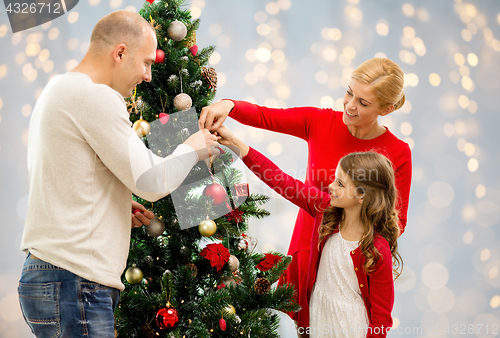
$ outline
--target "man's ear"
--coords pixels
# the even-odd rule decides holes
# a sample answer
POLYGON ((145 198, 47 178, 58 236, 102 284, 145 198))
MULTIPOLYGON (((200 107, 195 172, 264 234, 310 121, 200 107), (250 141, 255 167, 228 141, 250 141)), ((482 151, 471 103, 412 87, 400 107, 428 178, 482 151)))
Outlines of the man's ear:
POLYGON ((127 46, 124 44, 120 44, 116 46, 113 51, 113 59, 116 61, 121 63, 125 54, 127 51, 127 46))

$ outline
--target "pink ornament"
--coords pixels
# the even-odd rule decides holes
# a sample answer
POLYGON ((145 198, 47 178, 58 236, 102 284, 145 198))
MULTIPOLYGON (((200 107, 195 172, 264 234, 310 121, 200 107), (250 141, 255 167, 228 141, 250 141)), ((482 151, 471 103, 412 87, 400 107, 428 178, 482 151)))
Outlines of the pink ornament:
POLYGON ((195 56, 196 56, 198 51, 198 46, 196 45, 194 45, 189 49, 192 55, 195 56))
POLYGON ((163 63, 165 59, 165 54, 161 49, 157 49, 156 52, 156 57, 154 61, 156 63, 163 63))
POLYGON ((205 187, 203 194, 204 196, 208 196, 212 197, 213 201, 213 205, 216 206, 222 205, 226 200, 227 196, 226 189, 220 185, 216 183, 212 183, 205 187))
POLYGON ((164 125, 169 121, 170 116, 169 114, 161 113, 159 115, 160 122, 164 125))

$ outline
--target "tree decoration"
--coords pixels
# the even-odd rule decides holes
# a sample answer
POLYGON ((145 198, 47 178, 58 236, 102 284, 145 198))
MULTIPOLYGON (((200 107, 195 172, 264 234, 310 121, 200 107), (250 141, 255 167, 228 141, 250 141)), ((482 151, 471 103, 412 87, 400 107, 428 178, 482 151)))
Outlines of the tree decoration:
POLYGON ((193 46, 196 45, 196 38, 197 36, 196 31, 192 31, 189 37, 186 38, 183 42, 184 46, 189 49, 193 46))
POLYGON ((143 278, 143 273, 141 269, 134 264, 126 270, 125 277, 128 283, 133 284, 138 284, 143 278))
POLYGON ((185 24, 177 20, 176 20, 171 23, 167 29, 167 34, 169 38, 175 41, 181 41, 186 37, 187 31, 185 24))
POLYGON ((245 234, 241 234, 238 244, 238 250, 243 251, 252 252, 256 246, 258 242, 255 238, 252 237, 245 234))
POLYGON ((135 92, 131 97, 126 99, 127 105, 127 109, 130 115, 131 114, 133 113, 138 114, 144 104, 142 103, 140 95, 137 99, 135 96, 135 92))
POLYGON ((133 123, 133 129, 137 135, 137 136, 141 138, 144 137, 149 134, 150 130, 150 124, 145 120, 144 120, 141 115, 140 119, 133 123))
POLYGON ((160 28, 161 30, 161 25, 156 23, 155 19, 152 18, 150 14, 149 20, 150 18, 150 24, 155 30, 155 32, 159 30, 160 28))
POLYGON ((209 68, 205 67, 202 67, 202 74, 203 76, 206 80, 209 85, 209 88, 211 88, 215 90, 217 87, 217 75, 214 68, 210 67, 209 68))
POLYGON ((264 272, 270 270, 274 265, 282 260, 282 257, 280 256, 269 253, 265 253, 265 257, 261 259, 259 263, 256 267, 258 269, 264 272))
POLYGON ((197 276, 198 272, 197 266, 196 265, 192 263, 188 263, 187 266, 191 271, 191 275, 193 278, 197 276))
POLYGON ((270 291, 271 287, 271 283, 266 278, 262 277, 259 278, 258 277, 254 284, 254 288, 257 293, 257 294, 261 295, 265 294, 270 291))
POLYGON ((213 243, 207 245, 200 253, 200 255, 210 261, 211 267, 216 267, 219 273, 224 265, 228 262, 230 255, 229 250, 223 245, 219 243, 213 243))
POLYGON ((213 200, 213 205, 216 206, 222 205, 226 200, 227 198, 227 194, 226 189, 217 183, 212 183, 208 185, 207 185, 203 191, 203 195, 206 196, 210 196, 213 200))
POLYGON ((249 187, 248 183, 241 183, 237 184, 234 184, 235 195, 239 197, 248 197, 249 195, 249 187))
POLYGON ((235 286, 238 284, 232 276, 223 276, 220 281, 219 284, 219 285, 223 285, 223 287, 235 286))
POLYGON ((154 62, 157 63, 163 63, 165 60, 165 54, 163 50, 159 49, 157 49, 156 52, 156 56, 154 62))
POLYGON ((179 317, 178 312, 175 308, 168 306, 166 307, 161 309, 157 312, 156 317, 156 322, 158 326, 162 329, 172 329, 176 327, 179 321, 179 317))
POLYGON ((164 222, 163 222, 155 215, 154 219, 150 221, 150 224, 146 225, 146 231, 150 237, 157 237, 159 236, 165 231, 166 227, 164 222))
POLYGON ((219 321, 219 326, 222 331, 225 331, 227 327, 226 324, 226 320, 225 322, 224 318, 221 318, 219 321))
POLYGON ((236 310, 233 305, 229 304, 224 308, 224 312, 230 315, 234 315, 236 314, 236 310))
POLYGON ((191 97, 187 94, 183 93, 179 93, 181 94, 176 95, 174 99, 174 107, 179 110, 182 111, 189 109, 192 105, 192 101, 191 97))
POLYGON ((190 51, 193 56, 196 56, 198 52, 198 47, 197 45, 193 45, 193 46, 189 48, 190 51))
POLYGON ((239 261, 237 257, 233 255, 232 254, 229 258, 228 264, 232 272, 234 272, 238 269, 239 265, 239 261))
POLYGON ((165 126, 166 122, 167 124, 170 118, 170 115, 169 114, 161 113, 159 115, 160 122, 161 122, 163 126, 164 124, 165 126))
POLYGON ((210 237, 214 235, 217 229, 216 223, 214 221, 209 219, 205 219, 200 222, 198 226, 198 231, 199 229, 200 234, 206 237, 210 237))
MULTIPOLYGON (((147 337, 150 338, 156 338, 157 336, 154 331, 150 326, 148 323, 147 323, 142 326, 142 330, 147 337)), ((116 337, 116 334, 115 335, 116 337)))
POLYGON ((245 213, 237 208, 226 214, 226 219, 229 221, 233 221, 233 220, 237 223, 241 222, 243 219, 243 214, 245 213))

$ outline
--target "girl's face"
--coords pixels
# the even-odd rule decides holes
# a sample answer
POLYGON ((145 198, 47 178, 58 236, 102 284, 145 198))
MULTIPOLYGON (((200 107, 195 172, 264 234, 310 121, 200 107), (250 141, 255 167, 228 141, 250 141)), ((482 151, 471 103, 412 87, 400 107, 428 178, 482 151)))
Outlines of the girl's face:
POLYGON ((371 126, 377 119, 379 115, 382 116, 387 115, 392 110, 392 105, 383 110, 379 108, 380 102, 379 100, 371 91, 370 85, 366 84, 351 77, 351 81, 345 94, 343 102, 344 106, 343 122, 348 126, 358 127, 371 126))
POLYGON ((329 185, 329 189, 331 197, 331 205, 337 207, 345 209, 360 207, 362 200, 362 195, 358 189, 357 189, 352 180, 340 167, 339 164, 336 169, 335 175, 336 177, 334 182, 329 185))

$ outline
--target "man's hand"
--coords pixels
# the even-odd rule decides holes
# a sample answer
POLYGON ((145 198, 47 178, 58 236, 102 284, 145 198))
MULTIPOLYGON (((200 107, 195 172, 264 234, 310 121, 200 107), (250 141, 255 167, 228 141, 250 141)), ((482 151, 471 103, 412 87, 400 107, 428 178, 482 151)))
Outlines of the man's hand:
POLYGON ((202 129, 189 137, 184 143, 191 146, 197 153, 200 160, 204 160, 210 157, 215 155, 219 155, 219 150, 217 149, 218 143, 217 141, 220 137, 213 135, 206 129, 202 129))
POLYGON ((229 100, 222 100, 213 104, 202 108, 199 120, 199 124, 201 129, 215 130, 221 126, 231 111, 234 107, 234 102, 229 100))
POLYGON ((144 225, 148 225, 153 218, 154 220, 154 213, 148 210, 141 204, 137 202, 132 200, 132 228, 139 227, 141 227, 144 223, 144 225))

